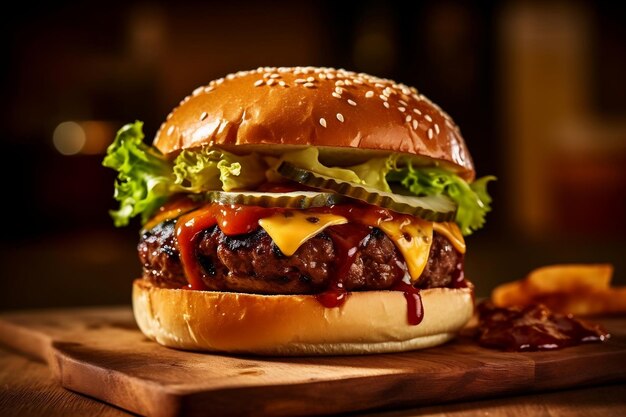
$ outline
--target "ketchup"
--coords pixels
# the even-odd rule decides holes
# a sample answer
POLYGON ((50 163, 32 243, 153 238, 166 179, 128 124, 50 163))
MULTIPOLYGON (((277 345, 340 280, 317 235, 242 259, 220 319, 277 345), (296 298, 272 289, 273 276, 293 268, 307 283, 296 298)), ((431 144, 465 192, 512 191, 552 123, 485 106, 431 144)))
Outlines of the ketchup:
POLYGON ((491 302, 487 301, 480 304, 477 308, 479 313, 478 340, 481 346, 510 351, 530 351, 559 349, 584 343, 605 341, 610 337, 609 333, 599 325, 588 323, 577 319, 572 316, 553 313, 546 306, 539 304, 535 304, 524 307, 513 307, 509 308, 497 307, 491 302))
MULTIPOLYGON (((176 227, 176 233, 180 251, 181 261, 189 283, 188 290, 207 290, 203 280, 204 272, 196 256, 195 249, 203 231, 215 225, 219 227, 223 233, 230 236, 250 233, 259 227, 258 220, 288 210, 283 208, 268 208, 252 206, 208 204, 179 218, 176 227)), ((316 295, 316 299, 324 306, 329 308, 340 307, 347 299, 348 293, 342 281, 355 261, 359 249, 364 245, 371 230, 368 226, 375 227, 384 221, 410 216, 394 213, 386 209, 362 204, 344 204, 330 207, 322 207, 307 209, 312 213, 331 213, 348 218, 348 223, 329 227, 326 231, 332 240, 336 251, 333 274, 329 288, 325 291, 316 295)), ((402 291, 407 302, 408 322, 413 325, 419 324, 423 318, 423 307, 419 291, 405 279, 393 286, 392 291, 402 291)), ((460 262, 453 280, 453 287, 457 288, 466 285, 463 274, 463 266, 460 262)))
POLYGON ((355 223, 348 223, 327 229, 329 235, 333 241, 334 246, 337 252, 336 256, 334 274, 329 289, 322 293, 316 296, 317 300, 326 307, 331 308, 340 306, 347 300, 347 292, 341 281, 342 277, 346 276, 355 260, 355 257, 360 246, 364 244, 366 239, 369 234, 369 230, 355 223))
POLYGON ((257 229, 259 219, 270 216, 282 209, 276 208, 265 208, 253 206, 210 204, 180 217, 176 225, 176 233, 180 251, 181 261, 189 283, 189 289, 196 290, 207 290, 202 280, 203 273, 195 254, 195 245, 202 231, 217 224, 223 233, 230 236, 249 233, 257 229))
POLYGON ((404 281, 397 282, 391 290, 402 291, 407 303, 407 317, 409 324, 414 325, 420 324, 424 316, 424 312, 419 289, 404 281))

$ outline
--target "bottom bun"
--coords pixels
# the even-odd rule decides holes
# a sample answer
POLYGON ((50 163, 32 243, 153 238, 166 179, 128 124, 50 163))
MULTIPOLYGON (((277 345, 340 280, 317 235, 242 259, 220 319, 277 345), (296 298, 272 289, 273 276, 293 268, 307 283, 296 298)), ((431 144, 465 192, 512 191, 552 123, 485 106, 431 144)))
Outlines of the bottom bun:
POLYGON ((144 279, 137 279, 133 287, 133 305, 135 318, 141 331, 149 338, 165 346, 188 350, 299 356, 314 355, 343 355, 407 351, 435 346, 450 340, 469 320, 473 313, 473 297, 470 289, 433 288, 420 291, 425 315, 420 325, 410 325, 407 321, 407 304, 402 291, 367 291, 350 293, 345 303, 339 308, 325 308, 311 295, 267 295, 157 288, 144 279))

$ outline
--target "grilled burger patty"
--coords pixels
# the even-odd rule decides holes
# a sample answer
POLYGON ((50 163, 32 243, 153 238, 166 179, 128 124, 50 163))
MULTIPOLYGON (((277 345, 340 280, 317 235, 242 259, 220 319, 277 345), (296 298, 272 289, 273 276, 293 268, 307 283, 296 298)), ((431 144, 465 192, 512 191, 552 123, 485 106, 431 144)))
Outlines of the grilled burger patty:
MULTIPOLYGON (((337 268, 335 264, 336 252, 330 233, 340 234, 342 226, 332 226, 302 244, 293 256, 285 257, 262 227, 246 235, 226 236, 216 225, 203 231, 196 243, 196 257, 203 270, 203 281, 208 289, 263 294, 302 294, 322 292, 330 286, 337 268)), ((393 243, 380 229, 367 226, 357 226, 365 229, 353 263, 341 279, 346 290, 388 290, 405 276, 406 265, 402 256, 393 243)), ((167 220, 142 234, 138 248, 139 257, 143 266, 144 277, 159 287, 178 288, 187 285, 179 254, 175 231, 176 220, 167 220)), ((435 232, 427 264, 418 284, 421 288, 447 287, 452 285, 462 265, 462 256, 444 236, 435 232)))

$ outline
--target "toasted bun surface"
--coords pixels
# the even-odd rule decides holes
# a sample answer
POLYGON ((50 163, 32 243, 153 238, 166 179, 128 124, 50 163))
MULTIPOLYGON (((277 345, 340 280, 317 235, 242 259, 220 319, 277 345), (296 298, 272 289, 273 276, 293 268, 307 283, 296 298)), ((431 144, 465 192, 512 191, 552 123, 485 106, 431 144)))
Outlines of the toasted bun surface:
POLYGON ((470 289, 435 288, 420 291, 425 313, 423 320, 419 325, 408 325, 407 320, 407 305, 402 292, 393 291, 368 291, 351 293, 344 305, 338 308, 325 308, 311 295, 285 295, 267 296, 250 294, 156 288, 146 280, 139 279, 134 282, 133 295, 134 314, 140 328, 145 335, 163 345, 180 349, 270 355, 328 355, 396 352, 431 347, 448 341, 468 322, 473 313, 473 301, 470 289))
POLYGON ((197 89, 174 109, 157 133, 154 144, 164 154, 174 153, 182 149, 211 145, 226 147, 253 145, 279 145, 328 147, 402 153, 437 160, 469 181, 475 177, 473 163, 458 128, 447 114, 413 88, 387 80, 364 74, 326 68, 261 68, 229 75, 197 89))

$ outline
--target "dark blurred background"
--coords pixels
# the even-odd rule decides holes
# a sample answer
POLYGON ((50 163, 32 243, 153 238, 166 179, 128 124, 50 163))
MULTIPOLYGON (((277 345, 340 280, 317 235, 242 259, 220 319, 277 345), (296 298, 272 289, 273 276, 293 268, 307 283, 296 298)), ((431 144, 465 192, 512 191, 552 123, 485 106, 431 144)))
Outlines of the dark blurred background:
POLYGON ((626 284, 626 14, 617 2, 523 2, 471 3, 463 1, 413 2, 362 1, 354 4, 329 1, 232 2, 107 2, 86 4, 59 1, 47 6, 13 2, 14 12, 3 16, 1 81, 2 95, 2 229, 0 245, 0 309, 130 302, 130 282, 141 272, 135 250, 139 225, 115 230, 106 210, 116 206, 112 198, 114 173, 100 166, 103 153, 121 124, 140 119, 150 139, 171 108, 196 87, 230 72, 262 66, 314 65, 340 67, 387 77, 414 86, 449 112, 461 127, 480 175, 495 174, 500 179, 490 187, 495 202, 486 227, 468 238, 467 270, 482 297, 499 282, 517 279, 536 266, 561 262, 612 262, 616 268, 615 283, 626 284))

